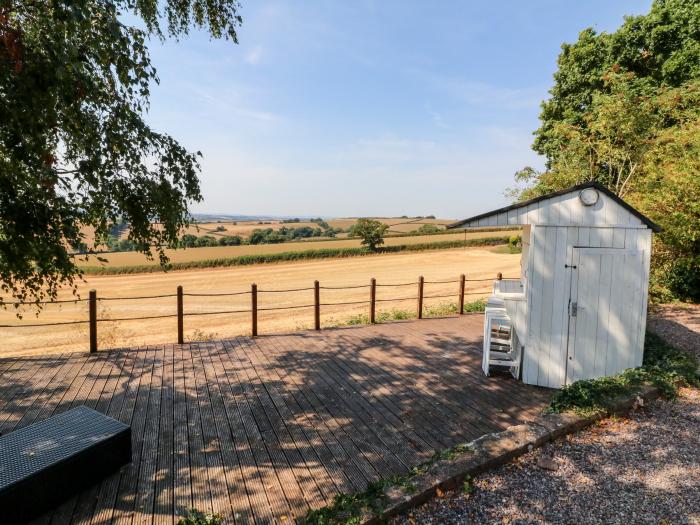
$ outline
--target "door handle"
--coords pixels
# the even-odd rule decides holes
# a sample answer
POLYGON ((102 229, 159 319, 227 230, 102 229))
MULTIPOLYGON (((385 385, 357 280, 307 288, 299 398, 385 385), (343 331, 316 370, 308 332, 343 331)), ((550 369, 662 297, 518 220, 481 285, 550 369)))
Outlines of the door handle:
POLYGON ((576 317, 577 315, 578 310, 578 306, 577 302, 571 302, 570 300, 569 305, 569 313, 570 317, 576 317))

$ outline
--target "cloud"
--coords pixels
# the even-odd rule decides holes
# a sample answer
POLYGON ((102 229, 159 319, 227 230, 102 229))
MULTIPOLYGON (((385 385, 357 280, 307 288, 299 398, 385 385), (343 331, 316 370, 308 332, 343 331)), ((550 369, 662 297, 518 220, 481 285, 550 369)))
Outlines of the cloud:
POLYGON ((359 139, 348 148, 347 153, 354 159, 376 163, 398 163, 417 162, 434 156, 437 146, 436 142, 402 138, 392 133, 386 133, 378 137, 359 139))
POLYGON ((260 61, 263 55, 263 48, 260 46, 256 46, 246 53, 244 57, 245 62, 251 65, 257 65, 260 61))
POLYGON ((538 108, 541 101, 546 95, 546 87, 501 87, 486 82, 465 80, 460 78, 441 75, 427 71, 415 69, 410 69, 408 73, 426 83, 436 91, 446 94, 452 98, 466 103, 470 105, 498 107, 510 110, 533 109, 538 108))
POLYGON ((204 89, 193 87, 193 93, 203 101, 205 102, 208 109, 213 110, 219 115, 226 113, 233 114, 248 119, 260 122, 273 122, 283 120, 280 116, 272 112, 262 110, 250 107, 242 103, 242 98, 241 93, 234 91, 212 93, 204 89))

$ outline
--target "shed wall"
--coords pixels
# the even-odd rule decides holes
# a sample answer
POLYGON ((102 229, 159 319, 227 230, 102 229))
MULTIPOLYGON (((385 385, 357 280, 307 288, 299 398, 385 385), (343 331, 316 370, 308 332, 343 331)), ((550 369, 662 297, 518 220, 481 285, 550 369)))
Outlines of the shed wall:
MULTIPOLYGON (((641 226, 642 222, 608 198, 603 207, 604 212, 616 213, 615 206, 624 212, 624 217, 635 219, 626 227, 532 226, 530 236, 530 247, 527 258, 527 288, 528 322, 522 376, 525 383, 554 387, 559 387, 575 378, 566 378, 567 349, 569 326, 568 304, 571 282, 571 269, 564 266, 572 262, 573 247, 595 247, 636 249, 643 252, 643 267, 642 284, 638 289, 643 295, 643 308, 637 312, 627 312, 626 315, 640 316, 642 322, 628 324, 640 327, 633 336, 632 351, 623 363, 614 357, 616 343, 606 345, 606 367, 596 375, 611 375, 633 366, 638 366, 642 363, 648 287, 649 265, 651 246, 651 230, 641 226)), ((616 312, 624 311, 623 298, 609 290, 610 310, 616 312)), ((568 204, 565 199, 558 210, 567 209, 568 204)), ((536 209, 527 213, 537 213, 536 209)), ((617 215, 619 221, 623 216, 617 215)))
POLYGON ((601 193, 598 202, 592 206, 583 206, 579 199, 578 192, 572 192, 534 203, 528 206, 489 216, 463 225, 467 227, 478 227, 520 225, 530 224, 535 225, 587 226, 597 226, 646 227, 641 220, 605 194, 601 193))

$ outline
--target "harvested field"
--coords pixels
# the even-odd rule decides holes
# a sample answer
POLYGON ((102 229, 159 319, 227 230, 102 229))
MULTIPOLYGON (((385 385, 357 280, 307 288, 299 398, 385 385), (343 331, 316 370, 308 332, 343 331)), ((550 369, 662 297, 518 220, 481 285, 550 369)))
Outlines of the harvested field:
MULTIPOLYGON (((227 268, 201 269, 175 272, 109 276, 88 276, 79 289, 81 297, 86 297, 88 289, 97 289, 98 298, 114 298, 174 294, 178 285, 183 285, 185 293, 216 293, 246 291, 256 282, 261 291, 258 305, 261 309, 313 304, 313 290, 265 294, 266 290, 309 288, 318 279, 322 286, 335 287, 368 284, 372 276, 381 284, 415 282, 420 274, 426 278, 425 296, 454 294, 454 299, 425 299, 426 308, 440 303, 457 301, 458 283, 433 284, 434 281, 455 280, 464 272, 468 279, 493 278, 498 271, 507 276, 519 274, 519 254, 500 254, 480 247, 439 251, 370 256, 347 259, 332 259, 227 268)), ((87 350, 87 324, 51 327, 23 328, 4 328, 3 344, 0 355, 87 350)), ((103 348, 174 342, 176 338, 176 318, 117 322, 98 323, 99 346, 103 348)), ((219 338, 250 333, 250 312, 243 313, 185 317, 185 337, 190 340, 219 338)), ((155 299, 98 301, 98 317, 113 319, 175 314, 175 296, 155 299)), ((322 324, 328 326, 354 315, 367 312, 368 287, 339 290, 322 289, 321 303, 363 301, 354 305, 321 307, 322 324)), ((87 319, 87 304, 48 305, 37 319, 29 310, 22 321, 18 321, 11 311, 0 313, 0 324, 20 324, 80 321, 87 319)), ((311 327, 313 318, 312 308, 260 311, 259 330, 263 334, 311 327)), ((184 312, 188 313, 209 311, 246 310, 250 309, 250 295, 218 297, 185 297, 184 312)), ((378 287, 378 299, 409 298, 404 301, 379 302, 378 312, 395 308, 415 310, 416 286, 399 287, 378 287)), ((479 291, 467 297, 467 301, 486 296, 490 283, 468 283, 468 291, 479 291)), ((72 295, 67 291, 58 299, 70 299, 72 295)))
MULTIPOLYGON (((232 236, 236 235, 246 238, 256 229, 270 229, 277 230, 283 227, 292 228, 310 227, 317 228, 318 224, 310 221, 290 222, 284 222, 280 220, 267 220, 265 221, 226 221, 200 222, 191 225, 183 230, 182 235, 189 234, 197 236, 210 235, 215 237, 232 236)), ((439 226, 444 226, 455 221, 448 219, 400 218, 377 218, 382 222, 390 226, 390 233, 408 233, 417 229, 424 224, 433 224, 439 226)), ((338 218, 325 221, 332 227, 346 229, 354 225, 358 218, 338 218)), ((94 234, 91 228, 84 227, 85 241, 91 247, 94 242, 94 234)), ((119 238, 125 240, 128 236, 128 227, 121 232, 119 238)), ((339 237, 347 237, 346 233, 340 233, 339 237)))
MULTIPOLYGON (((361 246, 360 239, 344 239, 340 240, 316 241, 305 241, 275 244, 266 244, 235 246, 194 248, 174 250, 165 250, 172 263, 182 263, 214 259, 230 258, 248 255, 271 254, 286 252, 303 251, 319 248, 329 249, 350 248, 357 248, 361 246)), ((393 238, 389 237, 385 239, 385 246, 395 246, 476 239, 514 235, 518 234, 520 230, 504 230, 496 232, 486 231, 433 235, 422 235, 393 238)), ((109 261, 105 266, 127 267, 125 266, 151 265, 156 266, 160 263, 156 260, 149 261, 143 254, 135 252, 120 252, 102 255, 109 261)), ((92 258, 86 261, 81 259, 79 265, 93 267, 102 265, 92 258)))

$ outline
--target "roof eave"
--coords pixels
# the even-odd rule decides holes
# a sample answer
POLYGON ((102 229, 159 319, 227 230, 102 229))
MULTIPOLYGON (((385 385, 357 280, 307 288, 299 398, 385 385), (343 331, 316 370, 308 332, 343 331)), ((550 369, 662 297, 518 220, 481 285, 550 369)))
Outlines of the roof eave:
MULTIPOLYGON (((510 211, 515 209, 519 209, 538 202, 586 188, 592 187, 602 192, 614 200, 628 211, 637 217, 648 227, 655 233, 662 232, 662 228, 623 200, 607 188, 596 181, 592 181, 577 185, 561 190, 511 205, 487 212, 447 225, 445 229, 452 229, 461 227, 468 223, 510 211)), ((515 224, 511 226, 524 225, 522 224, 515 224)))

